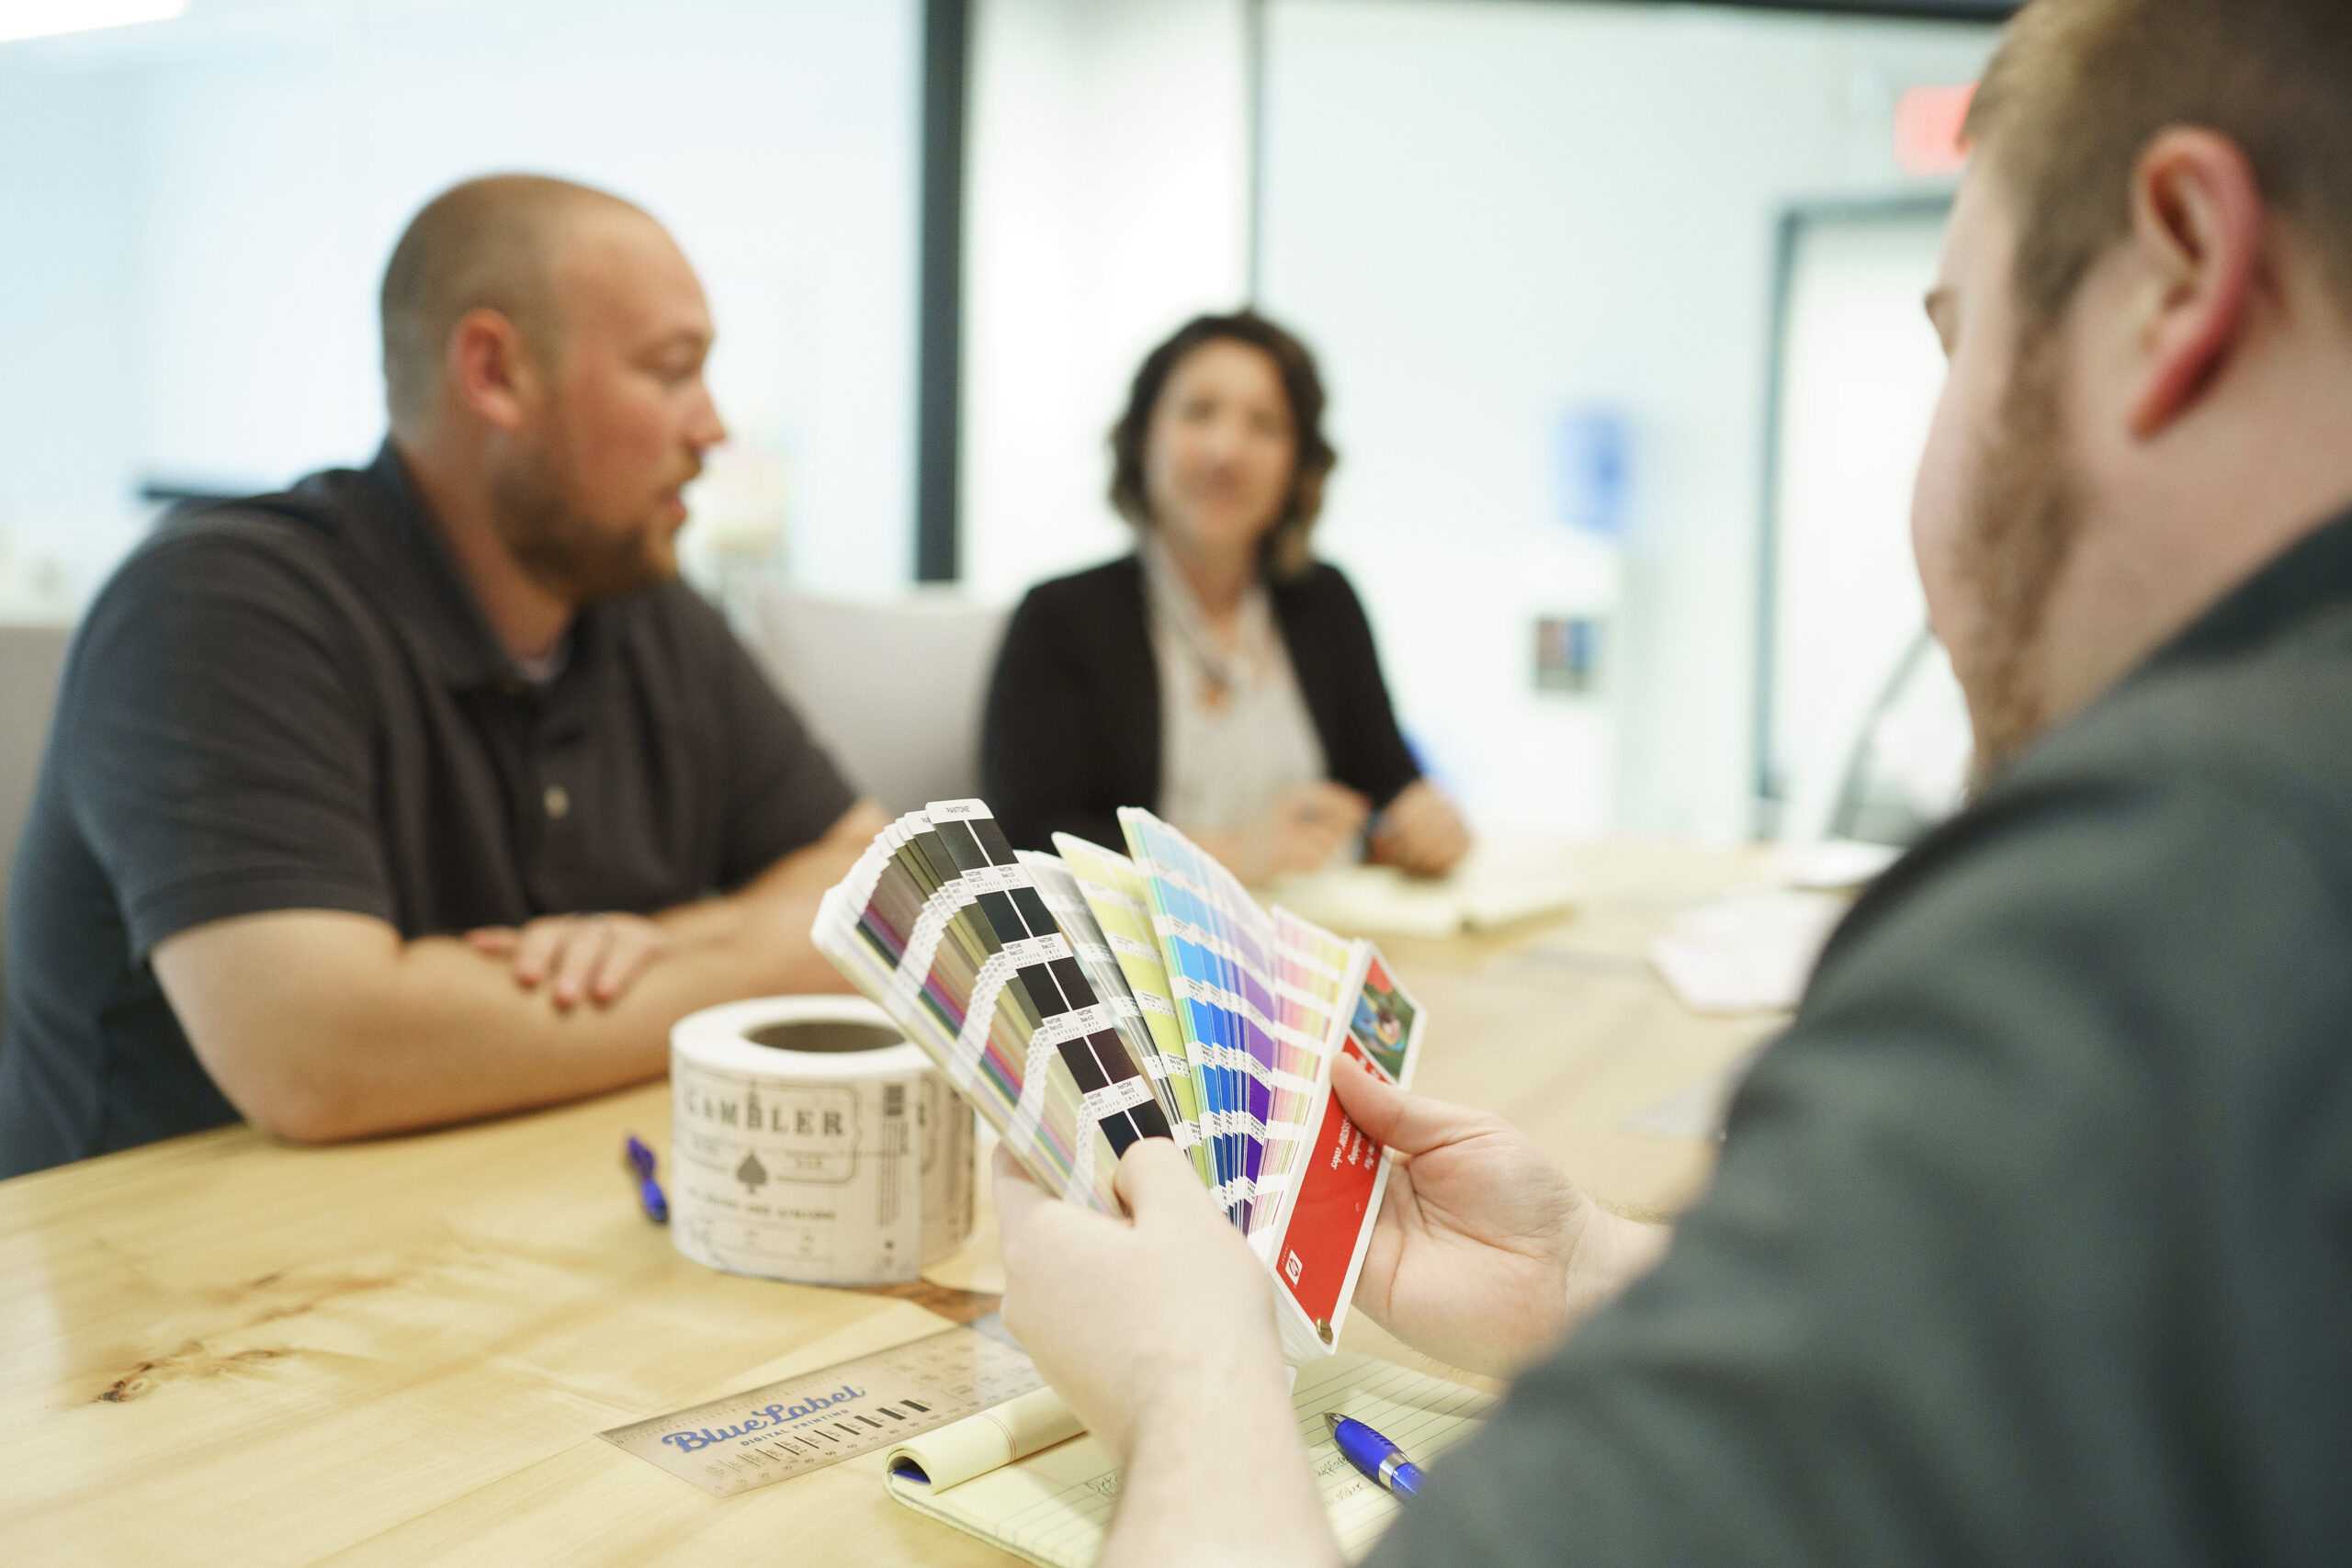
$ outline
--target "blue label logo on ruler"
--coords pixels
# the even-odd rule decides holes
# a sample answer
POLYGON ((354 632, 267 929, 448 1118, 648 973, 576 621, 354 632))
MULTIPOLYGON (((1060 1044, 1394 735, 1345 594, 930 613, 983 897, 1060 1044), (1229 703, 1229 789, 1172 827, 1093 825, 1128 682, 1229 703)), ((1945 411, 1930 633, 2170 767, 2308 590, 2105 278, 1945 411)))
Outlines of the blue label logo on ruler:
POLYGON ((1033 1364, 990 1318, 968 1327, 952 1328, 892 1348, 677 1412, 603 1432, 605 1440, 719 1496, 730 1495, 824 1467, 931 1430, 1044 1386, 1033 1364))

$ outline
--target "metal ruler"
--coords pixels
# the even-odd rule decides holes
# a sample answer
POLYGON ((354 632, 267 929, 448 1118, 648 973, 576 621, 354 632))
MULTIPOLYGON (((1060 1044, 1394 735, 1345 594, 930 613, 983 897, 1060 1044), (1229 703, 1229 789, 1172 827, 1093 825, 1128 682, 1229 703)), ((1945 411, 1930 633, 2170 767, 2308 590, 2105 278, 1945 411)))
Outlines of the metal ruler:
POLYGON ((1007 1338, 992 1316, 894 1348, 673 1413, 605 1431, 601 1437, 718 1496, 732 1495, 884 1448, 1028 1393, 1044 1383, 1029 1358, 1007 1338))

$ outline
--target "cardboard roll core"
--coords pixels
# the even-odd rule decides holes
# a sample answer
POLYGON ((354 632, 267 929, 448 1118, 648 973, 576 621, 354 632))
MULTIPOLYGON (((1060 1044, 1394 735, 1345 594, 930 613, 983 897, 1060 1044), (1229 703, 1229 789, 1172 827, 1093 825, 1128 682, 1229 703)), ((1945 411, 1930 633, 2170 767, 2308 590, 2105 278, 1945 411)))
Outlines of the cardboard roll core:
POLYGON ((882 1049, 903 1043, 905 1037, 896 1027, 829 1020, 809 1020, 773 1023, 743 1031, 743 1038, 754 1044, 776 1050, 830 1054, 860 1052, 882 1049))

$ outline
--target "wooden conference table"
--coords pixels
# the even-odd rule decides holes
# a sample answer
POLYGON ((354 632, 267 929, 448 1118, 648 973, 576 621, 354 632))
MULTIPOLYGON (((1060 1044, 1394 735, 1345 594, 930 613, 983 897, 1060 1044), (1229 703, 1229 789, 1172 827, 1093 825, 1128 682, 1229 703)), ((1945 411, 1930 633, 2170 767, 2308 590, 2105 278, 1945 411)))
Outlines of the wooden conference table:
MULTIPOLYGON (((323 1150, 283 1147, 243 1127, 214 1131, 0 1184, 0 1562, 643 1564, 1003 1563, 1012 1559, 888 1500, 877 1453, 729 1499, 718 1500, 599 1439, 601 1430, 866 1353, 991 1310, 1001 1281, 991 1215, 968 1247, 916 1286, 867 1292, 808 1288, 721 1275, 684 1259, 640 1213, 618 1160, 626 1131, 667 1151, 667 1089, 657 1084, 568 1107, 444 1132, 323 1150)), ((1682 1010, 1642 961, 1648 942, 1675 912, 1756 873, 1760 852, 1606 843, 1575 852, 1586 903, 1576 919, 1483 938, 1383 942, 1434 1019, 1419 1088, 1506 1114, 1604 1200, 1673 1212, 1697 1195, 1712 1168, 1712 1145, 1625 1130, 1623 1119, 1714 1073, 1775 1024, 1773 1019, 1705 1020, 1682 1010)), ((1351 1347, 1426 1366, 1358 1315, 1346 1335, 1351 1347)))

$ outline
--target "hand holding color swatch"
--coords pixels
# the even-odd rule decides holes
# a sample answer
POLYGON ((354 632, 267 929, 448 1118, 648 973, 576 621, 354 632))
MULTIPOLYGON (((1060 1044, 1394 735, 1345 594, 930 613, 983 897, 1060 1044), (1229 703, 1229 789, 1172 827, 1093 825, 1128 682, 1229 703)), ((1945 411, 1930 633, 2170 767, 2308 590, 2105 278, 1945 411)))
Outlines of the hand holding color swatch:
POLYGON ((924 1048, 1038 1182, 1062 1197, 1116 1215, 1115 1161, 1137 1137, 1168 1136, 1189 1153, 1204 1183, 1274 1275, 1284 1355, 1301 1364, 1333 1348, 1386 1180, 1381 1149, 1350 1123, 1330 1089, 1331 1065, 1344 1053, 1400 1085, 1408 1085, 1425 1018, 1367 942, 1349 942, 1284 911, 1262 909, 1224 867, 1169 825, 1136 807, 1119 813, 1133 858, 1063 835, 1056 856, 1013 852, 981 801, 937 802, 888 828, 822 904, 813 934, 820 950, 924 1048))

